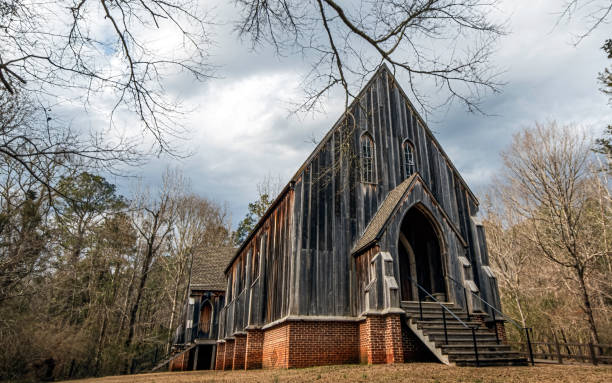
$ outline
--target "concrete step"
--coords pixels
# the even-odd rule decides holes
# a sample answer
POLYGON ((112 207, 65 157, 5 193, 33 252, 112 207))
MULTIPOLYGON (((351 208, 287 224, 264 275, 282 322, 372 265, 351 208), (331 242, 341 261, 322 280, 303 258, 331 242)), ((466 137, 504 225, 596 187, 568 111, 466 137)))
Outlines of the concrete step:
MULTIPOLYGON (((458 342, 473 342, 472 335, 454 335, 448 334, 448 344, 455 344, 458 342)), ((495 343, 496 340, 494 335, 477 334, 476 337, 477 342, 495 343)), ((443 333, 441 334, 434 334, 436 335, 428 334, 425 335, 433 342, 437 344, 438 343, 446 343, 445 337, 443 333)))
MULTIPOLYGON (((417 307, 419 306, 419 302, 417 301, 401 301, 400 306, 403 307, 417 307)), ((429 301, 422 301, 421 304, 424 307, 438 307, 441 305, 437 302, 429 301)), ((451 302, 439 302, 446 306, 450 308, 451 307, 456 307, 455 303, 451 302)))
POLYGON ((495 358, 482 360, 479 358, 478 365, 475 358, 469 358, 459 359, 452 361, 458 366, 477 366, 481 367, 492 366, 524 366, 528 365, 528 361, 524 358, 506 357, 495 358))
MULTIPOLYGON (((410 318, 418 325, 439 325, 443 327, 444 323, 443 319, 439 319, 435 318, 421 320, 417 317, 418 318, 410 318)), ((463 320, 465 324, 472 327, 476 326, 485 327, 481 322, 472 320, 468 321, 467 320, 463 320)), ((448 326, 451 324, 460 325, 455 318, 447 318, 446 322, 448 326)))
MULTIPOLYGON (((472 337, 472 333, 471 329, 461 328, 451 329, 447 328, 446 334, 443 328, 435 328, 431 329, 427 328, 425 329, 421 329, 425 335, 432 336, 445 336, 445 334, 450 338, 454 336, 467 336, 472 337)), ((478 329, 474 332, 477 338, 490 336, 495 341, 495 334, 487 329, 478 329)))
POLYGON ((450 363, 454 363, 459 366, 476 366, 476 353, 474 349, 474 340, 471 327, 476 327, 475 334, 479 360, 478 366, 484 366, 527 365, 527 360, 518 353, 513 351, 509 345, 499 344, 494 332, 479 321, 472 320, 461 307, 450 304, 446 305, 452 313, 461 319, 462 323, 449 313, 445 311, 446 323, 446 337, 441 306, 434 302, 423 302, 420 309, 417 302, 402 302, 402 307, 406 313, 406 317, 412 329, 431 342, 428 346, 441 360, 445 360, 444 354, 450 363))
MULTIPOLYGON (((468 328, 467 328, 461 323, 453 319, 454 320, 447 320, 446 325, 443 323, 433 323, 425 321, 417 321, 417 328, 425 330, 441 330, 443 331, 446 326, 447 331, 456 330, 465 330, 472 331, 468 328)), ((477 322, 470 322, 470 324, 463 322, 470 327, 475 327, 479 329, 485 329, 489 331, 488 329, 477 322)))
MULTIPOLYGON (((436 344, 436 348, 442 348, 443 352, 468 351, 473 351, 473 342, 466 342, 457 342, 449 344, 445 344, 442 342, 436 344)), ((489 350, 496 350, 509 352, 513 352, 511 347, 509 345, 493 343, 485 342, 477 342, 478 349, 489 350)))
MULTIPOLYGON (((484 359, 493 359, 501 357, 508 358, 510 357, 515 358, 520 358, 521 355, 517 352, 502 350, 488 350, 478 348, 478 357, 484 359)), ((472 350, 465 351, 454 351, 447 354, 450 361, 458 359, 464 359, 468 357, 473 357, 477 354, 472 350)))
MULTIPOLYGON (((422 319, 420 313, 406 312, 406 317, 407 317, 415 321, 442 321, 443 319, 441 313, 423 313, 422 319)), ((465 313, 456 313, 455 315, 460 319, 465 322, 471 322, 473 318, 468 318, 465 313)), ((453 321, 457 322, 456 318, 449 314, 446 319, 449 321, 453 321)))
MULTIPOLYGON (((454 313, 461 312, 465 312, 464 308, 459 307, 447 306, 445 310, 441 306, 437 305, 434 305, 436 306, 426 306, 422 307, 422 312, 434 312, 441 313, 443 309, 448 313, 448 311, 452 311, 454 313)), ((418 306, 411 306, 409 307, 400 307, 404 310, 408 312, 420 312, 421 310, 418 306)))

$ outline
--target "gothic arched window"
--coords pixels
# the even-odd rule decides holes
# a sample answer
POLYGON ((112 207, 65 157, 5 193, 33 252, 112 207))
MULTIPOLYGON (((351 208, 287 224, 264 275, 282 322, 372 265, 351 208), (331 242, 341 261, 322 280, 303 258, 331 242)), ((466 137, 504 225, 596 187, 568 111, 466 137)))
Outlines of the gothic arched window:
POLYGON ((206 300, 203 304, 201 310, 200 309, 199 328, 200 332, 207 334, 210 332, 212 319, 212 305, 210 301, 206 300))
POLYGON ((361 136, 360 142, 361 146, 361 166, 362 182, 369 183, 374 183, 374 169, 375 165, 374 160, 374 142, 369 134, 366 133, 361 136))
POLYGON ((415 171, 415 164, 414 147, 411 142, 406 140, 403 145, 403 154, 404 163, 403 161, 404 169, 404 176, 407 178, 412 175, 415 171))

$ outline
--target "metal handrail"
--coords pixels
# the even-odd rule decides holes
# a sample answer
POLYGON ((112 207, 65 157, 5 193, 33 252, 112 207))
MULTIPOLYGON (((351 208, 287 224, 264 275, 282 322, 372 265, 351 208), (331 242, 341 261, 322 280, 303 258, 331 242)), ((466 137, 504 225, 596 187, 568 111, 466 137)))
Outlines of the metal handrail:
MULTIPOLYGON (((416 282, 409 277, 406 278, 410 280, 411 280, 414 284, 437 303, 448 312, 458 321, 465 327, 467 328, 471 328, 472 326, 467 325, 465 322, 458 317, 445 305, 439 301, 433 296, 424 288, 416 282)), ((420 312, 421 316, 421 320, 422 318, 422 308, 421 306, 420 312)), ((420 301, 420 295, 418 295, 419 303, 420 301)))
MULTIPOLYGON (((470 291, 471 294, 479 299, 483 303, 489 307, 493 310, 493 320, 496 321, 495 312, 499 313, 502 317, 502 319, 507 321, 514 325, 518 329, 525 332, 525 334, 529 352, 531 363, 533 367, 535 364, 533 353, 533 350, 530 338, 530 331, 533 335, 533 330, 531 327, 527 327, 523 326, 513 319, 507 316, 477 294, 472 291, 470 291)), ((464 294, 466 301, 466 310, 468 310, 466 293, 467 289, 461 283, 450 276, 447 275, 446 277, 464 289, 464 294)), ((499 336, 496 329, 495 331, 497 343, 499 343, 499 336)))
MULTIPOLYGON (((411 278, 407 276, 407 279, 413 283, 436 303, 441 306, 442 310, 443 324, 444 328, 445 342, 448 346, 448 336, 446 320, 446 311, 450 313, 456 320, 466 328, 471 330, 474 349, 475 356, 476 366, 480 366, 479 359, 478 348, 476 338, 476 330, 480 327, 478 324, 474 326, 470 326, 462 320, 456 315, 445 305, 439 301, 424 288, 411 278)), ((419 306, 420 319, 423 320, 423 313, 422 308, 421 295, 417 294, 419 306)), ((468 311, 466 307, 466 313, 468 311)))

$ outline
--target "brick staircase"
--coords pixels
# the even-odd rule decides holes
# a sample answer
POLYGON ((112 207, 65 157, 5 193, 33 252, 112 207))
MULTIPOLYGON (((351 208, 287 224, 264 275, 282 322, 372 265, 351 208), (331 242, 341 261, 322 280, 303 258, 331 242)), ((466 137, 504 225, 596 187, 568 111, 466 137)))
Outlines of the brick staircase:
POLYGON ((406 324, 440 361, 446 364, 454 364, 458 366, 524 366, 528 364, 526 359, 511 349, 509 345, 498 342, 494 331, 488 329, 480 322, 468 317, 467 313, 462 308, 450 303, 443 303, 450 311, 464 323, 461 323, 447 311, 443 314, 446 318, 446 336, 445 336, 442 306, 436 302, 422 302, 422 320, 418 302, 408 302, 404 301, 400 304, 406 315, 406 324), (477 359, 474 347, 474 334, 476 339, 477 359), (478 327, 473 335, 471 327, 478 327))

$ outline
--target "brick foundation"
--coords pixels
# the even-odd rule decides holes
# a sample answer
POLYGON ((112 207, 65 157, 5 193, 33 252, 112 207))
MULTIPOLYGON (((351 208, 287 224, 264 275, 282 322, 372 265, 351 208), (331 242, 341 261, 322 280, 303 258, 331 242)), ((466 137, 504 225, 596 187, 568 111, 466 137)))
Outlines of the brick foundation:
POLYGON ((187 369, 189 352, 188 351, 182 353, 173 359, 169 364, 169 371, 184 371, 187 369))
POLYGON ((500 343, 507 344, 507 338, 505 329, 505 325, 503 320, 488 321, 487 322, 483 316, 474 316, 474 320, 481 322, 481 327, 487 328, 494 333, 497 333, 500 343))
POLYGON ((224 357, 223 369, 226 370, 232 369, 233 365, 234 343, 234 339, 227 339, 225 344, 224 357))
POLYGON ((399 314, 391 314, 386 316, 376 315, 368 315, 365 321, 360 322, 359 327, 359 359, 361 363, 373 364, 388 363, 396 363, 404 361, 404 355, 402 341, 401 319, 399 314))
POLYGON ((386 363, 399 363, 404 362, 402 338, 401 319, 399 314, 385 315, 385 339, 386 363))
POLYGON ((324 321, 290 320, 264 330, 249 329, 245 335, 239 335, 218 344, 216 359, 216 369, 296 368, 361 362, 370 364, 397 363, 414 358, 421 351, 419 347, 420 341, 407 329, 402 329, 402 320, 400 314, 389 314, 385 315, 368 315, 365 319, 358 322, 352 321, 324 321))
POLYGON ((402 329, 402 337, 403 357, 404 361, 417 361, 421 362, 426 361, 436 361, 437 359, 431 352, 412 331, 405 322, 402 321, 401 325, 402 329))
POLYGON ((245 368, 246 341, 247 337, 246 334, 241 334, 239 335, 235 335, 234 347, 233 351, 232 364, 232 370, 240 370, 245 368))
POLYGON ((246 343, 245 369, 257 369, 262 368, 262 359, 264 336, 264 331, 255 329, 251 330, 247 330, 246 343))
POLYGON ((264 333, 264 337, 262 347, 262 368, 288 368, 288 354, 289 334, 290 322, 286 322, 273 328, 267 329, 264 333))
POLYGON ((378 317, 370 317, 359 323, 359 358, 361 363, 374 364, 382 363, 383 361, 381 349, 372 344, 372 340, 378 330, 379 334, 382 328, 382 324, 378 321, 378 317))
POLYGON ((358 362, 357 352, 358 344, 358 334, 355 322, 325 321, 300 321, 298 322, 290 322, 289 329, 289 347, 287 367, 291 368, 296 367, 306 367, 318 365, 327 365, 353 363, 358 362))
POLYGON ((497 333, 500 341, 502 343, 507 344, 507 337, 505 327, 505 325, 503 321, 495 321, 494 324, 494 329, 497 333))
POLYGON ((219 342, 218 344, 217 342, 215 361, 215 370, 223 370, 224 368, 225 347, 225 343, 223 342, 219 342))
POLYGON ((497 333, 500 343, 507 344, 507 337, 505 329, 505 325, 503 320, 494 320, 496 321, 488 320, 488 321, 482 316, 474 316, 473 319, 481 323, 481 327, 484 327, 495 333, 497 333))

